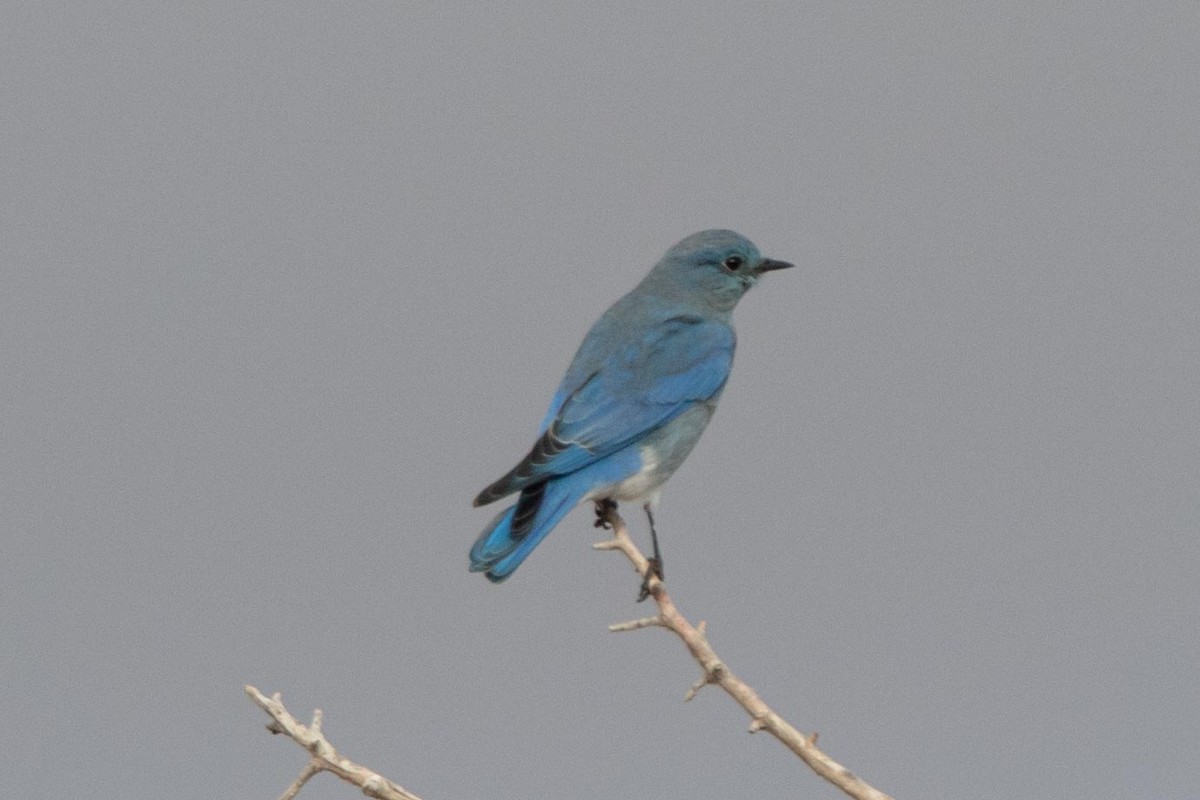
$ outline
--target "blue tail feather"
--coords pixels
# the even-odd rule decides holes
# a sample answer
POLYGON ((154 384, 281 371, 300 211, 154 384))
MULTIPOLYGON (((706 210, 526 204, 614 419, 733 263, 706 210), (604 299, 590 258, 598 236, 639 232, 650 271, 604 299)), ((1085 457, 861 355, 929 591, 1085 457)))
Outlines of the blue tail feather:
POLYGON ((481 533, 470 552, 470 570, 474 572, 484 571, 487 578, 494 582, 502 582, 525 560, 532 551, 578 501, 582 495, 574 485, 575 481, 556 481, 552 480, 526 490, 519 501, 498 514, 481 533))
POLYGON ((512 523, 516 509, 515 503, 497 514, 478 537, 470 552, 470 571, 475 572, 485 570, 515 548, 517 541, 512 534, 512 523))
POLYGON ((470 551, 470 571, 484 573, 493 582, 503 581, 525 560, 532 551, 575 505, 596 488, 614 485, 637 472, 642 467, 638 444, 633 444, 576 472, 528 486, 522 490, 517 503, 500 512, 481 533, 470 551))

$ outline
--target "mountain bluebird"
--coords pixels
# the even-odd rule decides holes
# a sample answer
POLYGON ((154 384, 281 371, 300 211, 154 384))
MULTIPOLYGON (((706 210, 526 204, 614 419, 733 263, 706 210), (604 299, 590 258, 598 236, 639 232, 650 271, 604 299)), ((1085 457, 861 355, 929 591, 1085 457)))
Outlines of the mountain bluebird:
POLYGON ((482 571, 493 583, 506 580, 572 507, 583 501, 637 501, 646 509, 654 542, 653 567, 661 579, 662 571, 653 515, 660 489, 693 448, 711 418, 730 372, 736 344, 730 315, 740 299, 765 272, 793 266, 787 262, 765 259, 747 238, 728 230, 707 230, 688 237, 671 248, 636 287, 610 307, 588 332, 554 395, 531 450, 511 471, 481 491, 473 502, 478 507, 519 491, 517 502, 497 515, 484 529, 470 551, 470 571, 482 571))

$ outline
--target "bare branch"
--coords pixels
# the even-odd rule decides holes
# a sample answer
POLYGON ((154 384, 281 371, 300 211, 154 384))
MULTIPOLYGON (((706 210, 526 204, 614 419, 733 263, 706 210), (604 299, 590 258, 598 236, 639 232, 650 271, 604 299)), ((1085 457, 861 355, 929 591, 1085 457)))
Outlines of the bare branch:
MULTIPOLYGON (((624 521, 612 506, 601 510, 598 503, 598 514, 603 514, 601 521, 612 528, 613 539, 594 544, 595 549, 620 551, 627 557, 643 580, 659 609, 654 625, 667 628, 679 637, 702 669, 702 678, 686 693, 685 700, 691 700, 704 685, 713 683, 725 690, 751 716, 750 733, 766 730, 793 752, 817 774, 856 800, 892 800, 890 796, 874 788, 816 747, 816 732, 806 737, 769 707, 753 689, 736 676, 718 657, 706 638, 703 624, 694 627, 678 610, 659 579, 651 574, 649 561, 630 538, 624 521)), ((609 629, 622 630, 651 626, 626 623, 609 629)))
MULTIPOLYGON (((705 622, 694 626, 678 611, 660 579, 651 573, 650 562, 633 543, 623 520, 613 507, 603 509, 600 522, 613 529, 613 538, 593 545, 599 550, 619 550, 628 558, 659 608, 657 615, 608 626, 613 632, 655 627, 667 628, 678 636, 701 668, 701 677, 685 692, 685 701, 693 699, 702 688, 710 684, 720 685, 750 716, 749 732, 767 731, 792 751, 816 773, 855 800, 893 800, 889 796, 871 786, 817 748, 817 732, 805 736, 771 709, 754 690, 735 675, 716 654, 707 639, 705 622)), ((382 800, 421 800, 402 787, 365 767, 340 756, 321 731, 322 711, 316 710, 309 725, 302 724, 287 711, 278 692, 268 698, 255 687, 247 685, 245 690, 252 700, 272 718, 266 728, 273 733, 286 735, 307 751, 311 758, 296 779, 281 796, 279 800, 293 800, 312 777, 322 771, 329 772, 360 788, 365 795, 382 800)))
POLYGON ((322 770, 314 762, 310 760, 305 766, 300 775, 284 793, 280 796, 279 800, 294 800, 307 781, 322 770))
POLYGON ((665 624, 661 617, 655 616, 630 621, 622 623, 616 623, 608 626, 611 632, 619 632, 635 630, 650 627, 665 627, 665 624))
POLYGON ((271 732, 286 735, 310 753, 310 760, 299 776, 281 796, 279 800, 293 800, 309 779, 318 772, 327 771, 359 787, 365 795, 382 800, 420 800, 420 798, 391 781, 363 766, 340 756, 321 731, 322 711, 316 710, 311 724, 306 726, 293 717, 283 705, 280 692, 267 697, 254 687, 247 684, 245 690, 255 704, 264 710, 273 720, 266 727, 271 732))

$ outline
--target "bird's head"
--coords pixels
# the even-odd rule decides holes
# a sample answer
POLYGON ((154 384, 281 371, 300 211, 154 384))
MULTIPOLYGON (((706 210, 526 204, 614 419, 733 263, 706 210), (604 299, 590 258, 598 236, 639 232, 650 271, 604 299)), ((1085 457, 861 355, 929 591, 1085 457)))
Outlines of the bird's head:
POLYGON ((730 312, 740 299, 765 272, 792 267, 790 263, 763 257, 756 246, 744 236, 729 230, 714 229, 693 234, 672 247, 647 276, 645 283, 666 296, 691 303, 700 303, 722 312, 730 312))

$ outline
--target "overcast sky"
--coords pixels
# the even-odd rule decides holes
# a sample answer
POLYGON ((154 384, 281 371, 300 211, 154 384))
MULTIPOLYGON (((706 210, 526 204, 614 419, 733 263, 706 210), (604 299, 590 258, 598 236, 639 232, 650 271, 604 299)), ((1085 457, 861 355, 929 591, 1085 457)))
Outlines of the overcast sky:
MULTIPOLYGON (((621 556, 593 552, 590 510, 572 513, 504 586, 467 573, 467 549, 494 512, 470 507, 472 496, 521 458, 574 349, 592 321, 681 237, 706 227, 732 227, 798 269, 769 275, 738 307, 738 362, 704 441, 666 489, 658 516, 672 594, 734 670, 834 757, 896 798, 1200 798, 1200 11, 1194 3, 824 4, 578 4, 503 12, 486 3, 9 3, 0 15, 0 744, 2 797, 275 798, 301 769, 302 750, 267 733, 242 684, 280 692, 297 716, 321 706, 333 744, 426 798, 839 797, 766 735, 747 736, 745 714, 717 690, 680 702, 699 671, 676 641, 658 630, 611 635, 605 625, 649 613, 621 556)), ((353 788, 320 775, 302 798, 358 797, 353 788)))

